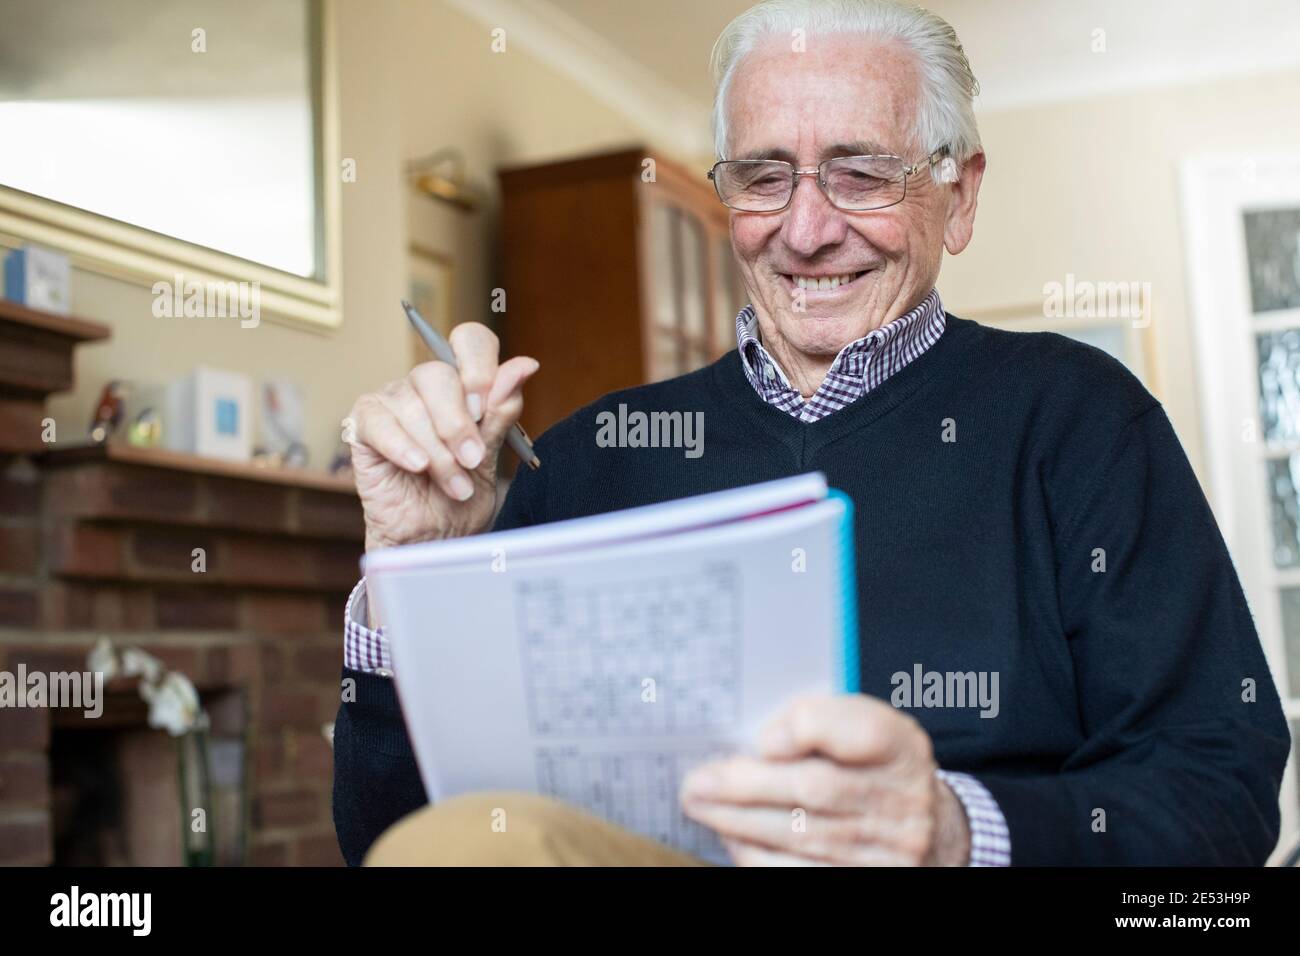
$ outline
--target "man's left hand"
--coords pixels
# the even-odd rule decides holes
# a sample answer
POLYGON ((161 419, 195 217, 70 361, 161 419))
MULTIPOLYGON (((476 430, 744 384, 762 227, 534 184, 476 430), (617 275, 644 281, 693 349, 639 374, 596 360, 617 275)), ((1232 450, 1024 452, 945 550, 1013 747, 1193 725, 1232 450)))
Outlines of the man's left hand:
POLYGON ((684 813, 716 831, 737 865, 966 865, 969 858, 970 830, 960 801, 937 775, 930 737, 915 719, 880 700, 859 694, 799 698, 762 731, 756 757, 736 756, 699 766, 686 777, 680 794, 684 813))

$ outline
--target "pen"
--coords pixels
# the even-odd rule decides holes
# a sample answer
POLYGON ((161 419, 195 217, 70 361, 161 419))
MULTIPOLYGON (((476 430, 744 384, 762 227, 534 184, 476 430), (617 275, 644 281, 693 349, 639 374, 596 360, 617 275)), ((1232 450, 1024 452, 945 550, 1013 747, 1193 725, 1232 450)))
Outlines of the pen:
MULTIPOLYGON (((454 353, 448 342, 432 327, 423 318, 415 307, 403 299, 401 304, 412 326, 436 357, 454 368, 458 368, 454 353)), ((506 435, 506 442, 515 453, 532 469, 536 470, 541 465, 527 435, 519 424, 514 424, 506 435)))

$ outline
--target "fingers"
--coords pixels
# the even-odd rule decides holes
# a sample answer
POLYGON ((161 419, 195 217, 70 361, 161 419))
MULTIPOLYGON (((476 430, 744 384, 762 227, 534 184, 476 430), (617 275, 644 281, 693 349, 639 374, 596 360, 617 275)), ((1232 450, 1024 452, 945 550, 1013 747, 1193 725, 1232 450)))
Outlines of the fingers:
POLYGON ((801 697, 765 727, 759 738, 759 753, 770 759, 791 759, 813 753, 823 754, 841 763, 862 765, 887 763, 904 756, 928 757, 931 751, 929 738, 915 720, 882 701, 862 695, 801 697))
POLYGON ((486 408, 488 394, 497 376, 499 349, 499 340, 492 331, 480 323, 465 322, 455 326, 448 339, 456 358, 467 410, 471 420, 476 423, 482 419, 486 408))
POLYGON ((856 768, 842 768, 827 760, 819 758, 780 762, 737 756, 700 766, 687 775, 682 787, 681 800, 727 803, 751 806, 775 806, 827 813, 850 813, 858 810, 872 799, 877 788, 871 772, 856 768))
POLYGON ((358 401, 350 415, 355 425, 355 445, 370 449, 407 471, 417 473, 425 471, 430 465, 430 459, 419 443, 409 435, 392 412, 381 403, 377 395, 365 395, 358 401))
POLYGON ((486 454, 486 447, 468 410, 464 388, 458 371, 449 364, 441 362, 428 362, 418 366, 407 376, 411 386, 422 402, 434 433, 463 469, 473 470, 482 463, 486 454))
POLYGON ((427 472, 452 499, 463 501, 473 496, 475 470, 484 475, 493 465, 509 428, 518 420, 523 408, 522 385, 539 367, 534 358, 518 357, 498 366, 498 338, 480 323, 463 323, 454 328, 449 338, 458 365, 435 361, 420 364, 404 378, 359 399, 353 411, 357 444, 372 451, 408 472, 427 472))
POLYGON ((474 489, 472 480, 437 431, 425 398, 418 393, 410 378, 396 381, 379 393, 379 401, 408 438, 418 445, 428 462, 424 469, 447 495, 459 502, 471 497, 474 489))
POLYGON ((832 816, 804 811, 800 808, 740 807, 731 804, 691 803, 683 805, 683 812, 693 820, 715 831, 725 841, 733 841, 800 857, 806 860, 853 865, 904 865, 914 860, 903 847, 894 845, 901 828, 910 824, 858 815, 832 816))
POLYGON ((520 356, 511 359, 501 365, 488 395, 485 416, 479 427, 483 438, 491 449, 498 449, 510 427, 518 421, 523 409, 523 385, 539 369, 539 363, 530 357, 520 356))
POLYGON ((735 865, 748 867, 803 866, 831 866, 828 861, 816 860, 772 849, 740 840, 724 839, 723 844, 735 865))

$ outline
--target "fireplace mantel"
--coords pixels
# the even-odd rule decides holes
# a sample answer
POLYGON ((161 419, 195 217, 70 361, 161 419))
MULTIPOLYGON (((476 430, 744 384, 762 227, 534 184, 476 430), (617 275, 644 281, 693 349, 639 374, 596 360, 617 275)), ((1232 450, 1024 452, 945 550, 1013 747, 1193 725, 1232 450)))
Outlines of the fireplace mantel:
POLYGON ((41 429, 45 398, 51 394, 71 388, 73 384, 73 351, 78 344, 108 339, 111 330, 103 324, 31 309, 8 300, 0 299, 0 452, 34 452, 42 450, 41 429))
POLYGON ((186 454, 159 448, 140 448, 114 441, 104 444, 81 444, 48 448, 41 461, 52 468, 104 461, 184 472, 199 475, 215 476, 294 487, 305 488, 355 496, 355 489, 351 479, 305 469, 262 467, 251 464, 186 454))
MULTIPOLYGON (((213 706, 214 732, 245 734, 249 749, 249 863, 273 865, 322 865, 342 862, 329 813, 333 758, 322 728, 333 720, 339 703, 344 603, 358 576, 363 539, 361 505, 349 480, 304 470, 275 470, 126 445, 45 446, 39 439, 46 395, 70 387, 73 347, 107 337, 107 327, 0 303, 0 670, 84 671, 88 651, 103 636, 119 647, 138 646, 189 677, 213 706)), ((52 735, 78 732, 66 712, 0 709, 0 865, 51 863, 54 844, 50 763, 52 735)))

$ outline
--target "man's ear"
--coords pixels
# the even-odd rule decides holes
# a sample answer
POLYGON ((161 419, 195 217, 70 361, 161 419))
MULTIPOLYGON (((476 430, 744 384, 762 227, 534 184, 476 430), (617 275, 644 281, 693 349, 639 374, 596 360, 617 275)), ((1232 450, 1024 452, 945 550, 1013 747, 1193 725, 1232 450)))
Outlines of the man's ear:
POLYGON ((944 233, 945 247, 949 254, 956 255, 965 249, 972 236, 979 189, 986 165, 986 155, 981 151, 971 156, 960 168, 953 181, 944 233))

